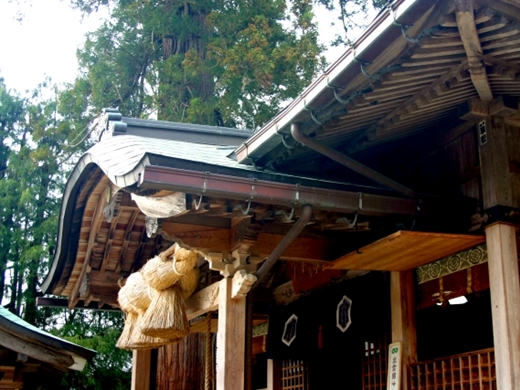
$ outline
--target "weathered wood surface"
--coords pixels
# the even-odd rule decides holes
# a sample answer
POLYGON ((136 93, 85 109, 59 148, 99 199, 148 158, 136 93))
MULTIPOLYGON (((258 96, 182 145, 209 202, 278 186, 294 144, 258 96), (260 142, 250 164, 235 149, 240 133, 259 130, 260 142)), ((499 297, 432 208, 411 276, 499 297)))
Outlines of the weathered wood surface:
POLYGON ((151 350, 133 350, 132 361, 132 375, 131 390, 150 390, 151 366, 151 350))
POLYGON ((219 320, 217 338, 217 346, 216 365, 217 369, 216 378, 216 390, 244 390, 244 372, 245 364, 244 360, 245 348, 245 331, 246 299, 231 299, 232 281, 231 277, 220 280, 219 307, 219 320))
POLYGON ((220 287, 219 282, 217 282, 201 290, 189 297, 186 301, 186 312, 188 320, 193 319, 207 312, 217 310, 219 306, 219 291, 220 287))
POLYGON ((509 169, 508 144, 508 138, 505 131, 504 119, 497 117, 490 117, 485 120, 485 124, 487 132, 487 142, 479 147, 481 166, 484 209, 490 208, 497 205, 508 206, 514 206, 513 201, 513 189, 511 185, 511 175, 509 169))
POLYGON ((203 390, 205 381, 204 371, 205 355, 205 334, 201 333, 192 333, 177 343, 159 348, 157 352, 157 357, 156 386, 154 390, 203 390))
POLYGON ((392 335, 392 342, 402 342, 402 390, 408 390, 408 376, 407 365, 417 361, 417 342, 415 312, 415 287, 413 275, 413 271, 408 271, 404 272, 391 272, 390 280, 391 290, 391 313, 392 335))
POLYGON ((337 259, 330 263, 330 268, 337 269, 359 269, 393 271, 407 271, 477 245, 485 241, 484 236, 476 235, 449 234, 408 231, 399 231, 391 235, 359 249, 337 259))
POLYGON ((486 237, 488 253, 488 260, 494 340, 496 363, 497 388, 504 390, 515 390, 520 388, 520 348, 520 299, 520 286, 515 226, 501 223, 496 223, 486 227, 486 237))
MULTIPOLYGON (((204 249, 210 251, 227 253, 238 245, 237 240, 236 230, 223 228, 197 225, 182 224, 168 221, 163 221, 162 228, 169 236, 180 240, 185 244, 195 248, 204 249)), ((284 259, 321 261, 331 259, 331 256, 338 253, 339 248, 339 244, 332 240, 302 237, 298 237, 294 241, 283 254, 284 259)), ((253 254, 270 254, 282 239, 285 236, 281 234, 273 234, 260 232, 257 237, 256 242, 249 248, 249 252, 253 254)))
MULTIPOLYGON (((106 188, 107 180, 105 179, 100 182, 91 198, 87 204, 89 206, 94 208, 90 225, 88 239, 86 242, 86 254, 81 258, 83 261, 79 275, 75 279, 72 290, 68 298, 69 300, 69 309, 72 309, 77 303, 79 299, 79 291, 81 284, 85 277, 90 263, 90 258, 97 234, 103 220, 103 209, 106 204, 105 198, 106 198, 104 187, 106 188), (96 198, 96 193, 99 196, 96 198)), ((75 266, 76 269, 79 266, 75 266)))
POLYGON ((480 57, 483 52, 478 32, 476 26, 474 15, 473 2, 465 0, 455 0, 456 10, 456 20, 462 42, 467 56, 470 69, 471 79, 482 101, 491 101, 494 97, 487 77, 485 65, 482 62, 480 57))
POLYGON ((25 354, 43 362, 63 367, 69 367, 74 364, 74 360, 70 355, 44 347, 24 339, 18 337, 12 334, 0 329, 0 345, 19 353, 25 354))

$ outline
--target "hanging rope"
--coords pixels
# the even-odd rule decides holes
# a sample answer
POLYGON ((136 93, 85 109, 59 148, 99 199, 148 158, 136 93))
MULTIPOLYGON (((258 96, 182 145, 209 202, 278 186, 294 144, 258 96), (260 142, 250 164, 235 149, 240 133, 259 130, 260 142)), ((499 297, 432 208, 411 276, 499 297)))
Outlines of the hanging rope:
POLYGON ((206 315, 206 324, 207 326, 205 342, 205 390, 212 390, 212 358, 211 325, 211 314, 208 312, 206 315))

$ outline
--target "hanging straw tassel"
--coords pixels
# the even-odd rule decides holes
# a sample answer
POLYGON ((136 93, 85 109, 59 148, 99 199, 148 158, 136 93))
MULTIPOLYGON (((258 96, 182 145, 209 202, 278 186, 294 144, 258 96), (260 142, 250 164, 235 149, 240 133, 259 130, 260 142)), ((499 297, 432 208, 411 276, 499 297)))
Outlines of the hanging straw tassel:
POLYGON ((182 297, 185 301, 189 296, 191 296, 198 286, 199 278, 200 273, 198 268, 192 268, 179 280, 178 284, 182 297))
POLYGON ((183 276, 195 267, 199 256, 195 251, 186 249, 179 246, 175 243, 175 250, 174 254, 172 258, 173 264, 172 264, 174 272, 179 275, 183 276))
POLYGON ((139 314, 135 312, 129 312, 126 317, 124 329, 116 344, 116 347, 127 350, 136 350, 157 348, 164 345, 178 341, 176 340, 169 340, 159 339, 143 335, 141 333, 138 328, 139 318, 139 314))
POLYGON ((189 335, 189 324, 186 316, 184 299, 182 297, 178 286, 175 285, 165 290, 158 291, 151 303, 148 309, 141 319, 139 324, 141 332, 146 335, 159 338, 176 339, 189 335))
POLYGON ((188 272, 195 266, 199 255, 194 251, 182 248, 178 244, 174 244, 172 247, 150 260, 143 266, 142 271, 143 278, 149 286, 158 290, 163 290, 178 282, 188 272))
POLYGON ((116 344, 116 347, 122 349, 131 349, 130 344, 131 336, 134 331, 137 319, 137 313, 126 313, 125 325, 121 334, 116 344))
POLYGON ((174 272, 172 265, 172 261, 163 261, 160 256, 156 256, 145 264, 142 269, 142 274, 145 281, 149 286, 158 290, 163 290, 169 287, 177 282, 182 276, 174 272))
POLYGON ((122 310, 127 311, 131 311, 122 307, 133 306, 137 311, 145 312, 151 302, 151 293, 150 289, 144 280, 141 272, 135 272, 127 278, 125 286, 120 291, 118 295, 118 300, 121 306, 122 310))

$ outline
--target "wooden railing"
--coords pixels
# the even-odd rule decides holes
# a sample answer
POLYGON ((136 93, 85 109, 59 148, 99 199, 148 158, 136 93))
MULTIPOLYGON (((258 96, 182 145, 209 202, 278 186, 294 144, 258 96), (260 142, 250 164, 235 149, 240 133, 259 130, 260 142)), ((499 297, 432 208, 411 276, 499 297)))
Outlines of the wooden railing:
POLYGON ((280 390, 307 390, 309 387, 308 366, 308 362, 303 360, 285 360, 281 362, 281 367, 280 378, 281 382, 280 386, 280 390))
POLYGON ((390 335, 383 335, 373 342, 366 342, 363 352, 362 379, 362 390, 386 390, 387 380, 388 358, 388 346, 390 335))
POLYGON ((496 378, 494 348, 474 352, 426 361, 421 362, 409 365, 410 389, 415 390, 497 390, 496 378))

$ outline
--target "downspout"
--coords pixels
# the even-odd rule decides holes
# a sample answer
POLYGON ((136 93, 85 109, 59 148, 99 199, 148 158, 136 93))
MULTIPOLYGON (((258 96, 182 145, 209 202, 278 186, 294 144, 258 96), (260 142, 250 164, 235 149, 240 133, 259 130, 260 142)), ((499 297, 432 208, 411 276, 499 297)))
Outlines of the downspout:
POLYGON ((291 123, 291 134, 294 139, 313 150, 323 155, 328 157, 342 165, 347 167, 360 174, 378 183, 386 186, 400 193, 409 198, 416 198, 414 191, 405 186, 400 184, 378 172, 341 153, 331 148, 321 144, 306 135, 302 132, 298 123, 291 123))
POLYGON ((301 212, 300 217, 261 266, 255 274, 257 278, 246 298, 246 329, 245 358, 245 371, 244 376, 245 386, 245 390, 252 390, 252 335, 253 303, 253 297, 254 291, 260 284, 262 280, 267 274, 284 252, 301 233, 311 218, 313 209, 311 205, 303 205, 301 212))

